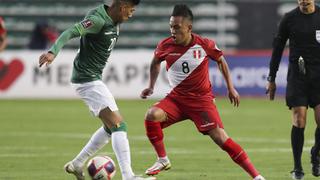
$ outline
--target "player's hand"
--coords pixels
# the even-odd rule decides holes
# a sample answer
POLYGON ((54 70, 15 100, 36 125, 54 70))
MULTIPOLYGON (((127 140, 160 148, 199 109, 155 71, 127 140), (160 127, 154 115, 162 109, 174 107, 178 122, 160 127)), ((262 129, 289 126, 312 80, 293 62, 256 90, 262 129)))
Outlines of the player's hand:
POLYGON ((55 58, 54 54, 53 54, 49 52, 42 54, 39 58, 39 67, 42 67, 43 64, 46 64, 46 66, 50 65, 54 59, 55 58))
POLYGON ((145 89, 141 92, 140 97, 143 99, 145 99, 149 96, 153 94, 153 88, 147 88, 145 89))
POLYGON ((269 99, 272 100, 274 100, 275 96, 276 88, 276 83, 274 82, 268 82, 266 89, 266 94, 269 95, 269 99))
POLYGON ((232 104, 236 107, 238 107, 240 103, 240 96, 236 90, 237 89, 231 88, 232 89, 228 90, 228 96, 231 104, 232 104))

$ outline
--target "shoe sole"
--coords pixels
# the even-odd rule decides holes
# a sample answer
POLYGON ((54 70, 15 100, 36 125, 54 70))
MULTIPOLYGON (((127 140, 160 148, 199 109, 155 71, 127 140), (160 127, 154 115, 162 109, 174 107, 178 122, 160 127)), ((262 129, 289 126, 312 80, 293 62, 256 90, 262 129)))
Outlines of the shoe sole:
POLYGON ((171 165, 168 165, 159 170, 146 173, 146 175, 151 176, 157 175, 158 174, 162 171, 166 171, 170 169, 171 169, 171 165))
POLYGON ((70 170, 69 166, 71 166, 69 164, 65 166, 64 169, 66 173, 74 175, 77 179, 78 180, 85 180, 85 177, 83 176, 79 177, 78 173, 77 173, 74 171, 70 170))
POLYGON ((311 167, 312 175, 316 177, 319 177, 320 175, 320 174, 317 174, 313 172, 313 168, 314 166, 312 162, 312 158, 313 160, 312 155, 313 157, 312 153, 312 149, 311 148, 310 155, 311 163, 311 167))
POLYGON ((320 175, 320 174, 315 174, 313 171, 313 164, 311 162, 311 167, 312 175, 316 177, 319 177, 320 175))

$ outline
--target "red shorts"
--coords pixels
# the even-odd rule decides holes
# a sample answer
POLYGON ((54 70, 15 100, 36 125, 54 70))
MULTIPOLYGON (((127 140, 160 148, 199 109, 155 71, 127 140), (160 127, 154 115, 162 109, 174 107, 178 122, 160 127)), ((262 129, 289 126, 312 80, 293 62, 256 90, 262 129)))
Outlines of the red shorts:
POLYGON ((181 121, 188 119, 192 120, 195 124, 198 130, 199 131, 204 134, 207 134, 208 131, 218 127, 223 129, 223 125, 216 107, 212 100, 213 99, 199 100, 189 100, 169 97, 167 96, 159 102, 153 105, 156 107, 160 108, 166 112, 167 116, 167 120, 161 123, 161 127, 164 128, 181 121))

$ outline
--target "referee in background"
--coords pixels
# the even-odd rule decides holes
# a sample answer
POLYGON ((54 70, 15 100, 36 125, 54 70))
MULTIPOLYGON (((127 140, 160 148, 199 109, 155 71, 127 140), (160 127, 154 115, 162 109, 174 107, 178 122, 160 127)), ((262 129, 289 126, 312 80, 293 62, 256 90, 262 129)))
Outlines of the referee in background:
POLYGON ((280 23, 276 37, 274 38, 272 55, 270 63, 267 90, 270 100, 274 99, 276 88, 275 80, 281 59, 282 53, 286 44, 286 42, 289 38, 289 64, 287 78, 286 101, 287 106, 292 110, 292 121, 291 142, 294 161, 294 169, 291 171, 292 179, 303 179, 304 174, 301 162, 301 157, 303 149, 304 139, 304 131, 306 123, 307 110, 309 106, 314 109, 314 116, 317 126, 315 133, 315 142, 310 152, 311 154, 312 174, 315 176, 320 176, 319 156, 320 144, 320 10, 313 0, 298 0, 298 7, 291 11, 285 14, 280 23))

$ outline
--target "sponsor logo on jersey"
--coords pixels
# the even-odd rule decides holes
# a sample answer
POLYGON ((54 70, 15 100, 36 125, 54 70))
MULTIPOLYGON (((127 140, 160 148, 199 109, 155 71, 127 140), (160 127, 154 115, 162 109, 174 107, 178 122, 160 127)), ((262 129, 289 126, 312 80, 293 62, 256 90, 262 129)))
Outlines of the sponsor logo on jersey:
POLYGON ((172 52, 174 53, 170 53, 167 55, 174 56, 180 56, 182 54, 180 53, 176 53, 172 52))
POLYGON ((115 34, 115 33, 111 31, 112 32, 106 32, 103 34, 108 35, 115 34))
POLYGON ((316 39, 319 44, 320 42, 320 30, 316 30, 316 39))
POLYGON ((87 19, 85 21, 84 19, 81 23, 81 24, 84 28, 88 28, 92 26, 93 24, 93 22, 91 20, 87 19))

